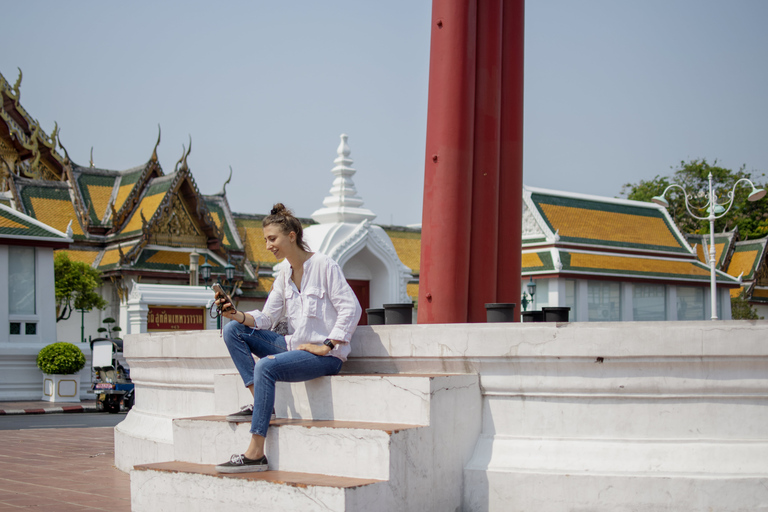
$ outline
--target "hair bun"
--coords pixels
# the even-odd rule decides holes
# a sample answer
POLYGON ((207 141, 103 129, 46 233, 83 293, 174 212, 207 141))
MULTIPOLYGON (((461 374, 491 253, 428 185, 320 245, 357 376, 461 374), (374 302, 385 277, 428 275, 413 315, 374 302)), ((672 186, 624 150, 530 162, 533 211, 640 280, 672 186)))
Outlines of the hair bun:
POLYGON ((290 211, 287 209, 283 203, 277 203, 273 205, 273 207, 270 212, 271 215, 289 215, 290 211))

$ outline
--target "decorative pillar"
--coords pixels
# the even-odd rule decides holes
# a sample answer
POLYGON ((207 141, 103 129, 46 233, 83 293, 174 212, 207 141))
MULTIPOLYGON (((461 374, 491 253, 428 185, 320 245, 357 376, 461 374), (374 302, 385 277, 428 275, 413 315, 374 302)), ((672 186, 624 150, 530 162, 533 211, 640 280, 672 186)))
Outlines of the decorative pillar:
POLYGON ((422 223, 421 262, 418 319, 419 323, 437 323, 466 322, 467 318, 471 216, 471 202, 474 129, 476 14, 476 2, 472 0, 433 0, 424 194, 422 223))
POLYGON ((520 302, 522 198, 522 120, 524 0, 433 0, 423 216, 422 221, 422 247, 418 322, 423 323, 485 322, 484 302, 520 302))
POLYGON ((500 121, 502 90, 501 78, 502 68, 502 22, 503 0, 479 0, 477 7, 477 27, 475 113, 474 153, 472 174, 472 195, 470 245, 470 263, 468 293, 468 322, 486 322, 486 314, 484 303, 496 303, 499 241, 498 230, 499 223, 500 121))
MULTIPOLYGON (((497 282, 497 301, 520 303, 521 293, 522 251, 523 171, 524 47, 524 30, 525 4, 524 0, 504 0, 502 53, 503 57, 502 82, 500 168, 499 195, 499 213, 498 238, 499 242, 497 282)), ((519 320, 521 307, 515 307, 515 317, 519 320)))

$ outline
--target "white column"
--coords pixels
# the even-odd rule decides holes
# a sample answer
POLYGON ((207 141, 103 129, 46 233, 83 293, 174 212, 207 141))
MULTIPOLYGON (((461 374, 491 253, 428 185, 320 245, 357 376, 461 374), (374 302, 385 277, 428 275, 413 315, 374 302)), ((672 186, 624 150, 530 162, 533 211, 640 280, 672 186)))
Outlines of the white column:
POLYGON ((576 281, 575 300, 577 312, 577 321, 586 322, 589 320, 588 298, 588 280, 578 279, 576 281))
POLYGON ((677 312, 677 287, 673 285, 666 285, 666 321, 678 321, 677 312))
POLYGON ((0 326, 5 326, 0 329, 0 342, 9 342, 9 310, 7 305, 9 304, 9 278, 8 271, 9 267, 8 254, 8 245, 0 245, 0 304, 6 305, 0 308, 0 326))
POLYGON ((549 278, 548 302, 551 307, 562 307, 566 306, 566 293, 565 278, 549 278))
POLYGON ((621 321, 633 321, 633 287, 632 283, 626 283, 622 282, 620 290, 621 304, 621 315, 620 317, 621 321))

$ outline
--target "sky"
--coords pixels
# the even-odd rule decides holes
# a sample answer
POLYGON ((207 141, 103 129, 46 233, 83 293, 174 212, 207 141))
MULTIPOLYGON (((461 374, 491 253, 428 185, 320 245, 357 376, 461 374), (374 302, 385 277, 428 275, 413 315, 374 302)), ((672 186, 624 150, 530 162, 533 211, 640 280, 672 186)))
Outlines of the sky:
MULTIPOLYGON (((359 1, 141 1, 123 2, 40 0, 4 3, 0 9, 0 71, 12 85, 22 69, 21 103, 49 135, 57 121, 62 142, 75 163, 88 166, 91 150, 96 167, 122 171, 149 160, 161 125, 160 162, 166 174, 172 172, 191 136, 192 148, 188 163, 200 191, 206 195, 220 191, 231 167, 234 173, 226 192, 233 212, 266 214, 274 202, 283 202, 304 218, 320 207, 329 193, 340 133, 348 134, 358 194, 381 224, 409 225, 421 222, 426 131, 431 2, 424 0, 359 1)), ((525 66, 524 183, 531 186, 617 198, 624 184, 671 174, 681 161, 704 158, 736 170, 743 165, 757 177, 768 170, 768 30, 768 2, 761 0, 530 0, 526 3, 525 66)))

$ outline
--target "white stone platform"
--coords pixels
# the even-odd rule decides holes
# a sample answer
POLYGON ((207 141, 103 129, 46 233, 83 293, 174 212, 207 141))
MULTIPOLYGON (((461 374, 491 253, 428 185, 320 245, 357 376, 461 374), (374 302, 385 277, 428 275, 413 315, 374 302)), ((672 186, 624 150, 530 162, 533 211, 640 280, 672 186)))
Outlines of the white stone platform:
POLYGON ((247 425, 231 426, 216 418, 179 419, 226 414, 248 400, 248 392, 241 387, 217 332, 130 336, 125 349, 137 388, 137 405, 116 430, 116 463, 126 471, 134 465, 176 460, 187 469, 147 468, 132 473, 134 510, 218 510, 238 493, 269 492, 270 502, 300 510, 456 510, 477 511, 644 510, 768 510, 768 321, 706 322, 428 325, 360 327, 354 336, 352 356, 339 376, 299 384, 279 385, 276 408, 279 419, 268 437, 268 455, 281 476, 230 479, 209 474, 211 465, 248 438, 247 425), (198 502, 185 508, 143 508, 146 503, 175 503, 152 489, 186 489, 191 483, 198 502), (341 461, 322 468, 332 451, 341 461))

